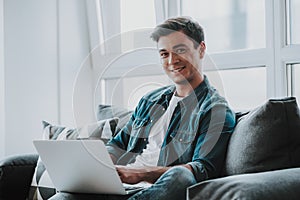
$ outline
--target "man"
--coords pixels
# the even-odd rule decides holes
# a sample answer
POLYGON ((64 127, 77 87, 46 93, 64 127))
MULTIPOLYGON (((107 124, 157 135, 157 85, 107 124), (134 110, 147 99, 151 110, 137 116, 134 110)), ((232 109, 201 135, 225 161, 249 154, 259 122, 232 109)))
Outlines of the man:
POLYGON ((136 193, 131 196, 107 195, 67 194, 62 193, 50 199, 125 199, 166 200, 186 199, 186 188, 198 182, 220 176, 226 152, 228 142, 235 125, 235 115, 226 102, 210 84, 207 78, 203 73, 202 64, 206 48, 202 26, 192 19, 187 17, 170 18, 155 28, 151 36, 157 45, 163 69, 174 84, 153 91, 143 97, 138 104, 129 121, 116 136, 108 142, 107 148, 116 167, 122 182, 133 184, 145 181, 153 184, 152 186, 136 193))
POLYGON ((186 199, 186 188, 198 182, 211 178, 218 177, 221 171, 226 152, 227 144, 235 125, 235 116, 229 107, 226 101, 209 83, 202 71, 202 61, 204 57, 206 48, 203 30, 199 24, 189 17, 178 17, 167 20, 156 27, 151 36, 157 43, 158 50, 163 68, 168 77, 173 81, 174 85, 161 88, 149 93, 142 98, 126 126, 108 143, 107 148, 116 166, 122 182, 134 184, 143 181, 154 183, 151 187, 138 192, 128 199, 186 199))

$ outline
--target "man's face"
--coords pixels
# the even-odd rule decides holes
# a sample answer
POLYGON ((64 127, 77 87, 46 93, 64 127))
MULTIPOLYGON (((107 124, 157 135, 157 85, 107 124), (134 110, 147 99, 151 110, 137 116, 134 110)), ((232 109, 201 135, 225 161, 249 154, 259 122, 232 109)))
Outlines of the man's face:
POLYGON ((165 36, 161 36, 158 41, 158 48, 162 65, 166 73, 172 81, 176 84, 189 84, 193 86, 199 84, 197 81, 201 80, 202 75, 200 74, 201 64, 201 59, 204 57, 205 45, 203 41, 195 50, 194 44, 184 33, 180 32, 174 32, 165 36))

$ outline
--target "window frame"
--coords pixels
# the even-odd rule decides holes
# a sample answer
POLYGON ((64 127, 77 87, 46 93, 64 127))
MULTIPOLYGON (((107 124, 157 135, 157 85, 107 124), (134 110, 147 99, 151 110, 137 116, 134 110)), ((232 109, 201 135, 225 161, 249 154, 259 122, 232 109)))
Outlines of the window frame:
MULTIPOLYGON (((287 24, 289 21, 287 8, 289 4, 289 0, 265 0, 265 40, 266 48, 236 50, 209 54, 217 66, 217 70, 240 69, 258 67, 266 67, 267 94, 266 95, 267 98, 273 98, 287 96, 288 92, 288 87, 287 70, 287 64, 300 63, 300 55, 296 52, 300 52, 300 44, 293 44, 291 45, 287 44, 288 37, 287 24)), ((155 0, 156 21, 159 23, 172 16, 181 15, 181 7, 183 0, 176 0, 175 2, 170 0, 155 0)), ((154 71, 152 75, 157 75, 161 74, 161 70, 156 73, 154 71)))

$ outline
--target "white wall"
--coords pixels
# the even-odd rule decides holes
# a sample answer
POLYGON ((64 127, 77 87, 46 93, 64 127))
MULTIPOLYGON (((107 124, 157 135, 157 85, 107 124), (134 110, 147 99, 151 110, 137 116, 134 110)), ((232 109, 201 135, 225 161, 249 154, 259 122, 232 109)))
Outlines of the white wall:
MULTIPOLYGON (((87 15, 86 1, 78 0, 66 0, 60 1, 58 6, 59 14, 58 26, 59 32, 59 53, 60 85, 60 89, 59 93, 60 97, 60 123, 66 126, 73 127, 78 125, 73 118, 73 97, 74 85, 76 81, 77 75, 81 69, 83 64, 91 49, 92 49, 97 45, 98 41, 95 38, 92 44, 89 38, 90 33, 89 27, 89 23, 87 15)), ((86 110, 89 109, 89 115, 92 110, 93 104, 88 100, 91 100, 93 93, 90 91, 91 77, 88 72, 84 77, 85 81, 80 85, 85 88, 86 88, 84 96, 91 95, 91 96, 85 99, 80 99, 80 104, 91 106, 82 108, 86 110)), ((95 14, 94 18, 96 18, 96 12, 95 14)))
POLYGON ((3 37, 4 33, 3 28, 3 0, 0 0, 0 158, 2 158, 4 156, 5 152, 4 150, 5 146, 5 128, 4 117, 5 113, 4 96, 4 45, 4 41, 3 37))
POLYGON ((58 106, 57 91, 57 64, 58 60, 57 51, 56 16, 56 1, 49 1, 29 0, 27 1, 15 0, 4 1, 4 27, 5 83, 5 155, 34 152, 31 140, 37 138, 41 138, 41 119, 48 119, 57 122, 58 115, 57 104, 58 106))
MULTIPOLYGON (((76 76, 81 64, 88 54, 92 45, 90 43, 88 36, 85 1, 79 0, 66 0, 62 1, 44 0, 29 0, 25 1, 19 0, 12 0, 6 1, 0 0, 1 8, 3 3, 4 12, 3 20, 4 30, 0 30, 0 41, 4 36, 4 49, 1 41, 0 48, 5 50, 0 53, 0 79, 0 101, 1 116, 0 149, 0 157, 14 154, 35 152, 32 142, 33 139, 38 139, 42 138, 42 126, 41 121, 46 120, 54 124, 60 124, 73 127, 74 123, 72 105, 73 86, 76 76), (4 67, 1 62, 4 60, 4 67), (5 114, 1 111, 5 109, 5 114), (4 71, 4 80, 2 75, 4 71), (4 53, 4 59, 2 57, 4 53)), ((86 77, 86 84, 90 85, 90 77, 86 77)), ((91 97, 83 104, 88 104, 91 97)), ((0 15, 0 28, 2 23, 0 15)))

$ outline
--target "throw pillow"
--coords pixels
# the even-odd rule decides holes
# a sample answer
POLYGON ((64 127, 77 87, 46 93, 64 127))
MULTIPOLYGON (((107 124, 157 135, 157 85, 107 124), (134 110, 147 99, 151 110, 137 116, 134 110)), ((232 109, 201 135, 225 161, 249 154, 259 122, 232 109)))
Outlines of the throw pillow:
MULTIPOLYGON (((115 128, 118 122, 118 118, 112 118, 110 119, 102 120, 96 123, 85 126, 77 129, 69 128, 62 126, 53 125, 45 121, 42 121, 43 127, 43 138, 53 140, 63 140, 86 139, 101 139, 107 142, 111 138, 114 133, 115 128)), ((32 200, 33 199, 48 199, 52 196, 56 194, 56 190, 53 184, 45 167, 40 158, 39 157, 35 171, 33 176, 28 199, 32 200)))
POLYGON ((238 122, 229 142, 226 160, 225 163, 225 175, 229 175, 254 172, 259 172, 300 166, 300 115, 296 100, 293 96, 289 98, 281 99, 270 99, 263 105, 253 110, 248 114, 241 117, 238 122))
POLYGON ((109 118, 118 118, 119 120, 115 130, 114 129, 114 133, 116 133, 120 131, 126 124, 129 120, 133 112, 134 111, 129 110, 125 108, 120 107, 113 105, 108 105, 100 104, 98 107, 97 116, 97 120, 103 120, 109 118))

